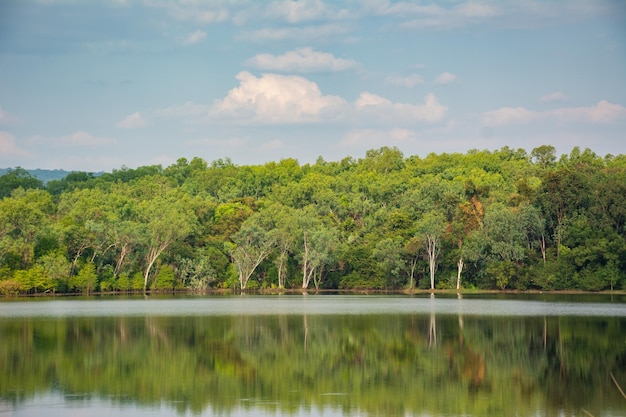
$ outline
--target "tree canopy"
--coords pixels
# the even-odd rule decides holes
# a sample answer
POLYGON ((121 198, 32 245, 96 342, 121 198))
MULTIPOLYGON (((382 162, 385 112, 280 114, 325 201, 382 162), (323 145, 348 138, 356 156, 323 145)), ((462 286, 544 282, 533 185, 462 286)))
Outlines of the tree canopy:
POLYGON ((329 162, 320 158, 313 164, 302 165, 292 158, 255 166, 237 166, 227 159, 208 163, 200 158, 180 159, 166 168, 156 165, 131 169, 126 167, 99 175, 75 172, 63 179, 42 183, 20 167, 0 176, 0 294, 55 292, 127 291, 152 289, 271 288, 387 289, 430 288, 577 290, 625 289, 626 285, 626 157, 622 155, 601 157, 589 149, 575 148, 557 158, 555 148, 546 144, 530 151, 509 148, 405 157, 399 149, 386 147, 368 151, 364 158, 329 162))

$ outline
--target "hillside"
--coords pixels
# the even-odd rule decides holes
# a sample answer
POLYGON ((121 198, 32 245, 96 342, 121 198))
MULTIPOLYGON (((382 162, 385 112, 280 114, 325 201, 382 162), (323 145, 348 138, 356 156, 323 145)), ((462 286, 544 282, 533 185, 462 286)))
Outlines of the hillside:
MULTIPOLYGON (((34 177, 42 181, 44 185, 53 180, 60 180, 66 177, 70 173, 76 171, 68 171, 61 169, 26 169, 26 171, 34 177)), ((1 176, 14 169, 15 168, 0 168, 0 176, 1 176)), ((102 171, 94 174, 94 176, 102 175, 102 171)))

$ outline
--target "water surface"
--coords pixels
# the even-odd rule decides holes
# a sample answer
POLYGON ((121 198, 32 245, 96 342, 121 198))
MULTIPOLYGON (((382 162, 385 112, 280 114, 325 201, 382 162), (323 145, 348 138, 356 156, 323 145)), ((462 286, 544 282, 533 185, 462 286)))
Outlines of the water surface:
POLYGON ((621 299, 586 297, 547 300, 543 297, 517 298, 374 296, 323 295, 255 296, 233 296, 119 299, 115 298, 83 299, 7 300, 0 303, 0 415, 22 416, 111 415, 134 416, 217 415, 272 416, 575 416, 592 414, 597 417, 626 415, 626 403, 609 375, 626 386, 626 306, 621 299))

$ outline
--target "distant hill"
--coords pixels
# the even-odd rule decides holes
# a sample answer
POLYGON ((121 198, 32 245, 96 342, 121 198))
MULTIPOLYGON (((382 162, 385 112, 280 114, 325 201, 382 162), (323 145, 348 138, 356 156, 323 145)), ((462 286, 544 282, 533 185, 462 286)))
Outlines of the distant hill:
MULTIPOLYGON (((34 177, 40 180, 45 184, 49 181, 54 180, 59 180, 64 178, 70 173, 76 171, 69 171, 58 169, 51 170, 45 169, 27 169, 28 172, 34 177)), ((8 172, 15 168, 0 168, 0 176, 8 172)), ((94 173, 95 176, 101 175, 103 173, 102 172, 94 173)))

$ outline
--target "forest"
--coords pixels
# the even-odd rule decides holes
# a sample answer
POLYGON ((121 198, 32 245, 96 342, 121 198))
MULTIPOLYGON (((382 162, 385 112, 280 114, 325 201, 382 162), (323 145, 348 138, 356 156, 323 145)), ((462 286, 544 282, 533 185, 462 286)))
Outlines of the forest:
POLYGON ((0 177, 0 294, 19 294, 170 291, 317 289, 354 290, 572 290, 593 291, 626 290, 626 155, 599 156, 591 150, 574 147, 569 154, 557 155, 554 146, 544 145, 530 150, 507 148, 406 157, 398 148, 386 147, 367 151, 364 157, 302 164, 293 158, 251 166, 238 166, 226 157, 209 163, 200 158, 180 159, 170 166, 123 167, 108 173, 72 172, 62 179, 44 183, 17 166, 0 177))

